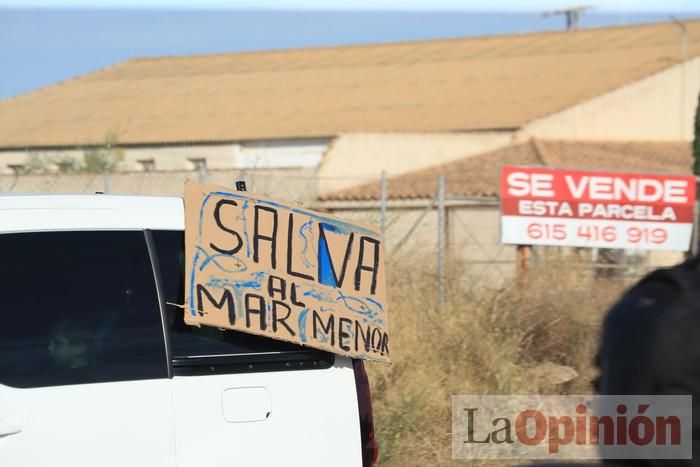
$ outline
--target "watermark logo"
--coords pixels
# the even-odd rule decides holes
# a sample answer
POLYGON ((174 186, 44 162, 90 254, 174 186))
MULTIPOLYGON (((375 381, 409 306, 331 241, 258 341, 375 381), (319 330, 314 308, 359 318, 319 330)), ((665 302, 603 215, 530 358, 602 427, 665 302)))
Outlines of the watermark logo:
POLYGON ((452 451, 454 459, 692 459, 692 396, 609 396, 577 395, 573 396, 452 396, 452 451))

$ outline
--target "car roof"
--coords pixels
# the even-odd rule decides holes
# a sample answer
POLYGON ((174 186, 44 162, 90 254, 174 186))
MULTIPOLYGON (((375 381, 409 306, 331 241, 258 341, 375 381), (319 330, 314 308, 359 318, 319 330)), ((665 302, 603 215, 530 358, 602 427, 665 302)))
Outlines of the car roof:
POLYGON ((139 229, 184 230, 183 199, 178 197, 132 196, 92 194, 1 194, 0 199, 0 232, 42 231, 53 230, 106 230, 139 229))

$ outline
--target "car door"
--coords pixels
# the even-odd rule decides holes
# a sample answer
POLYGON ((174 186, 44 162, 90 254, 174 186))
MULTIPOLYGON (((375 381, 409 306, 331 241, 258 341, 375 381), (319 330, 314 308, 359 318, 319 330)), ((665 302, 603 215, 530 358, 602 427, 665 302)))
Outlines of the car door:
POLYGON ((163 329, 155 280, 144 231, 73 231, 0 234, 1 267, 0 282, 2 321, 0 328, 0 464, 4 467, 36 467, 62 465, 77 467, 142 465, 152 467, 173 467, 175 456, 170 382, 163 329))
POLYGON ((176 435, 178 467, 271 466, 362 466, 358 402, 353 367, 350 359, 254 335, 204 326, 200 328, 184 325, 183 309, 175 305, 183 302, 183 231, 153 231, 153 237, 165 299, 169 304, 166 315, 173 365, 173 409, 176 435))

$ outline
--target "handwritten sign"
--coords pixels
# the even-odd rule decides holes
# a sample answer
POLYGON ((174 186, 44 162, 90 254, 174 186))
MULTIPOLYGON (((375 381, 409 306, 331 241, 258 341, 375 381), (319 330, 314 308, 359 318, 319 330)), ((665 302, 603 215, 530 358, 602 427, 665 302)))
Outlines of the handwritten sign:
POLYGON ((383 248, 380 234, 376 229, 342 220, 283 202, 235 191, 230 188, 187 182, 185 189, 186 285, 185 322, 190 325, 204 325, 236 330, 300 344, 351 357, 389 362, 388 312, 385 298, 383 248))
POLYGON ((505 166, 501 172, 502 224, 502 243, 659 250, 688 250, 691 241, 696 193, 695 180, 693 176, 581 171, 540 168, 505 166))

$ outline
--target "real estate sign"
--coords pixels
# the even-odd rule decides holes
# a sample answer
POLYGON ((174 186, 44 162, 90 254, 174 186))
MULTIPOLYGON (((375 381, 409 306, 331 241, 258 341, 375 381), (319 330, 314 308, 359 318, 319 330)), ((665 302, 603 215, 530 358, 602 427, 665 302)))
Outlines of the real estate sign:
POLYGON ((566 170, 543 168, 505 166, 501 173, 501 238, 503 243, 509 244, 641 249, 656 250, 687 250, 690 245, 693 226, 696 192, 695 178, 691 176, 664 175, 566 170))
POLYGON ((236 330, 291 342, 357 358, 389 361, 388 312, 385 295, 384 252, 380 233, 374 228, 341 220, 329 215, 305 209, 290 203, 252 195, 225 187, 187 182, 185 189, 186 287, 185 300, 185 323, 197 326, 204 325, 236 330))

